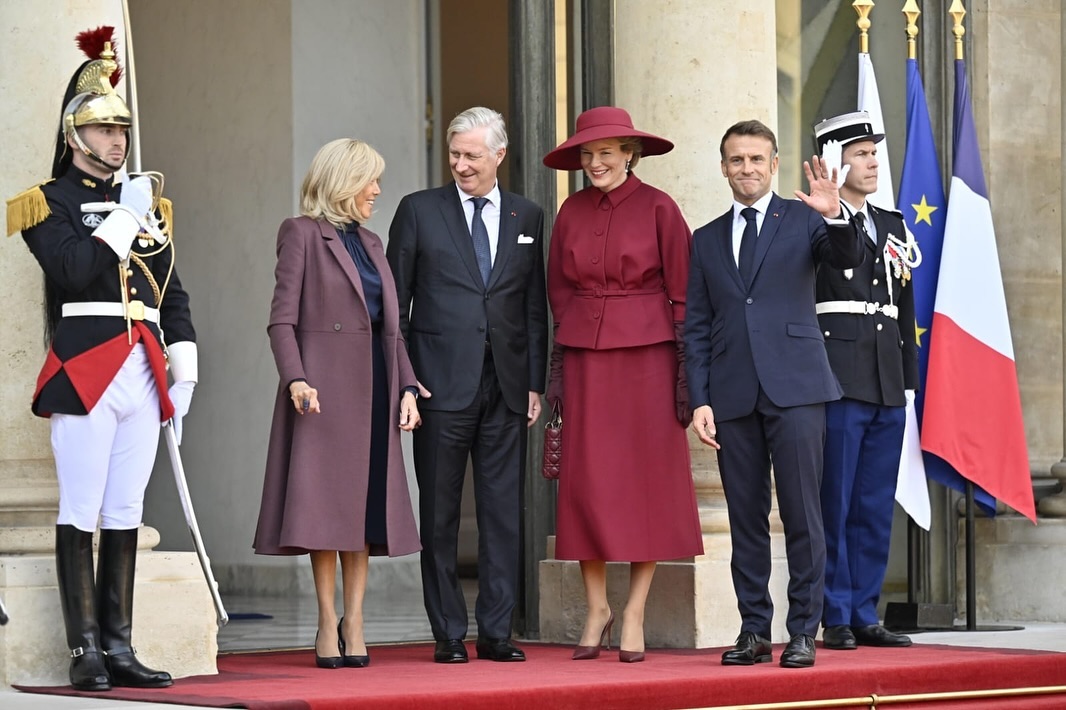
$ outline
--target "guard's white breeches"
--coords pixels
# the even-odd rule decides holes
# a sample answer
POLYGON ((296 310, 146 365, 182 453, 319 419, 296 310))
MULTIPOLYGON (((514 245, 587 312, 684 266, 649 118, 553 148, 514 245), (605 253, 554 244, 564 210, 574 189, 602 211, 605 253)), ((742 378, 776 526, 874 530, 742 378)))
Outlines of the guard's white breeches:
POLYGON ((57 470, 59 490, 59 512, 57 524, 70 525, 87 532, 95 531, 99 519, 101 529, 132 529, 141 525, 144 494, 154 464, 160 432, 159 396, 144 346, 138 343, 92 410, 86 415, 53 414, 51 418, 51 441, 57 470))

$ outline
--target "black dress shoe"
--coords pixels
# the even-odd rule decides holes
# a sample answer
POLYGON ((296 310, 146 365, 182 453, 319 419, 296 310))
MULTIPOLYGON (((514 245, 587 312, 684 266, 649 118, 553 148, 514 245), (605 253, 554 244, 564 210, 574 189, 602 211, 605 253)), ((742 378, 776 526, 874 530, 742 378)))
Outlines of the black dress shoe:
POLYGON ((772 661, 772 647, 770 641, 750 631, 744 631, 738 636, 734 648, 722 653, 722 665, 752 665, 772 661))
POLYGON ((855 650, 857 647, 856 639, 850 627, 846 625, 836 625, 834 626, 825 627, 822 634, 823 646, 828 649, 835 650, 855 650))
POLYGON ((435 645, 434 656, 434 661, 438 663, 464 663, 468 662, 468 654, 465 646, 461 640, 454 639, 443 641, 437 641, 435 645))
POLYGON ((787 668, 802 668, 814 666, 815 661, 815 648, 813 636, 805 634, 797 634, 791 638, 781 656, 780 665, 787 668))
POLYGON ((509 639, 478 638, 476 645, 477 658, 501 662, 518 662, 526 660, 524 652, 513 644, 509 639))
MULTIPOLYGON (((342 655, 334 656, 319 656, 317 649, 318 632, 316 632, 315 643, 315 660, 317 668, 330 669, 337 669, 343 667, 343 659, 342 655)), ((338 651, 340 651, 340 646, 338 643, 338 651)))
POLYGON ((343 616, 338 623, 338 630, 339 648, 341 655, 344 668, 345 667, 361 668, 369 666, 370 662, 369 654, 361 655, 348 655, 346 651, 347 646, 342 634, 343 616))
POLYGON ((908 636, 891 632, 882 625, 875 624, 866 626, 854 627, 851 630, 858 645, 885 647, 908 647, 912 645, 912 641, 908 636))

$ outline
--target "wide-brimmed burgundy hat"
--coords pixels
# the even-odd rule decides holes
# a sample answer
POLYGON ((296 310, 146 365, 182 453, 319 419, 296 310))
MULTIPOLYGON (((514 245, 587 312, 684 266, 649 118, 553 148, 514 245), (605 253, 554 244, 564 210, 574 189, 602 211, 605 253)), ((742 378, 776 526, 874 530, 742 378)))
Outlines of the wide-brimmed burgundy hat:
POLYGON ((642 143, 641 156, 651 156, 665 154, 673 149, 674 144, 666 139, 634 129, 631 117, 624 109, 608 106, 589 109, 580 114, 576 122, 576 130, 573 136, 548 153, 543 159, 543 165, 558 170, 581 170, 580 145, 590 142, 614 138, 639 137, 642 143))

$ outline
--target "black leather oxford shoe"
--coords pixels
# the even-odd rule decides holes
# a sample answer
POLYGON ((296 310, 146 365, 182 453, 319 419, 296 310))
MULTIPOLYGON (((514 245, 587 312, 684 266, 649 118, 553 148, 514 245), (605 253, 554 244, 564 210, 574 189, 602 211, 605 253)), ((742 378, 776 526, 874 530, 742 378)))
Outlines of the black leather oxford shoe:
POLYGON ((781 656, 780 665, 787 668, 802 668, 814 666, 815 661, 815 648, 813 636, 805 634, 797 634, 791 638, 781 656))
POLYGON ((912 645, 912 641, 908 636, 891 632, 883 626, 875 624, 866 626, 854 627, 851 630, 858 645, 886 647, 908 647, 912 645))
POLYGON ((772 661, 772 647, 770 641, 750 631, 744 631, 738 636, 734 648, 722 653, 722 665, 752 665, 772 661))
POLYGON ((438 663, 464 663, 468 662, 468 653, 462 641, 457 639, 451 639, 443 641, 437 641, 435 645, 434 656, 434 661, 438 663))
POLYGON ((524 652, 513 644, 509 639, 503 639, 483 638, 479 637, 476 644, 477 658, 501 662, 518 662, 526 660, 524 652))
POLYGON ((822 636, 823 646, 828 649, 835 650, 855 650, 857 647, 856 639, 850 627, 846 625, 836 625, 823 628, 822 636))

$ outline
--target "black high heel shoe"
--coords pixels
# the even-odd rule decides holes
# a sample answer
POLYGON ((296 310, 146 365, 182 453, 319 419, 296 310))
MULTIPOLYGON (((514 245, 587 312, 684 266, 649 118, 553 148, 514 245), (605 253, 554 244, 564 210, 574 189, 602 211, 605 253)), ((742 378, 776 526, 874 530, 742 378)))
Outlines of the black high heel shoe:
POLYGON ((370 663, 370 655, 346 655, 346 646, 342 632, 343 616, 338 623, 338 632, 339 646, 344 667, 351 667, 358 668, 367 667, 370 663))
POLYGON ((613 610, 601 633, 600 639, 598 644, 594 646, 588 646, 576 645, 572 655, 572 660, 586 660, 598 658, 600 654, 600 650, 601 646, 605 646, 607 650, 610 650, 610 636, 614 621, 613 610))
POLYGON ((341 652, 340 656, 323 657, 318 655, 317 646, 318 634, 316 631, 315 646, 315 659, 317 668, 332 669, 340 668, 344 665, 343 658, 343 642, 339 643, 338 648, 341 652))

